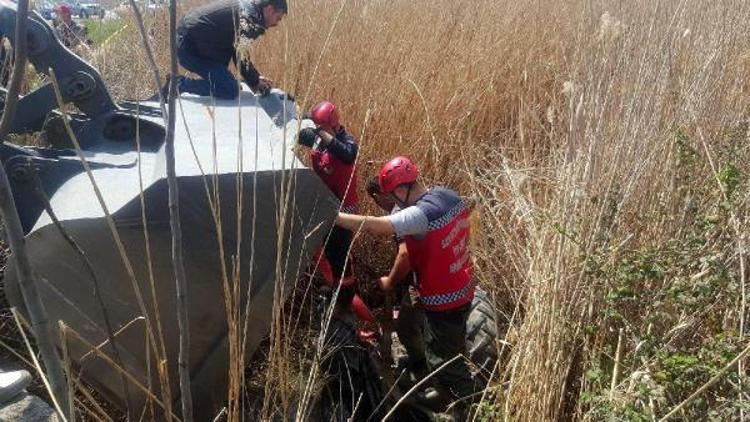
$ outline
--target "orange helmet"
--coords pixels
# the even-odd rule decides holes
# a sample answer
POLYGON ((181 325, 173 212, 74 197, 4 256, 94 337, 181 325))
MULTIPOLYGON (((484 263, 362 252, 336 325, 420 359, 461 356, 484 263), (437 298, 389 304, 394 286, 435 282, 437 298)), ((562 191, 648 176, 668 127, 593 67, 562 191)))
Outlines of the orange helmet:
POLYGON ((314 106, 311 111, 312 120, 320 127, 327 131, 335 131, 339 126, 339 113, 337 107, 334 103, 327 101, 322 101, 314 106))
POLYGON ((419 171, 416 165, 407 157, 400 156, 394 158, 386 163, 381 169, 379 175, 379 182, 382 193, 391 193, 399 186, 403 184, 413 183, 418 177, 419 171))

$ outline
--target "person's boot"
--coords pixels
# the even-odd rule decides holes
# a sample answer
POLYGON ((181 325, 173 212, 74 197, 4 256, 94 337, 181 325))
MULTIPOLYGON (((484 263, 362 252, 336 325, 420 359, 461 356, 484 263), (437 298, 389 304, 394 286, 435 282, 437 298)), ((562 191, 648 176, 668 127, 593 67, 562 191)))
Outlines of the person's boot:
POLYGON ((426 362, 417 360, 413 360, 408 358, 404 359, 400 359, 397 367, 397 371, 399 374, 402 370, 406 371, 402 379, 401 383, 410 386, 414 385, 428 375, 429 371, 426 362))
POLYGON ((429 373, 429 369, 426 361, 422 359, 417 359, 407 358, 405 365, 406 369, 410 370, 416 374, 421 376, 425 376, 429 373))

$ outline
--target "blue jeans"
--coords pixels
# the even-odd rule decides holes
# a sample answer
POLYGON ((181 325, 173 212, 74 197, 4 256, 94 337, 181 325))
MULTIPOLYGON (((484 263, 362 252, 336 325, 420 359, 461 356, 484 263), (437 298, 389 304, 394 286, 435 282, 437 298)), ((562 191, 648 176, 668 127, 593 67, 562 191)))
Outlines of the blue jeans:
POLYGON ((180 65, 186 69, 200 76, 202 79, 190 79, 183 76, 178 77, 177 85, 180 93, 190 93, 202 96, 213 96, 218 99, 236 99, 239 94, 239 87, 238 82, 228 69, 226 64, 201 57, 195 50, 190 40, 182 38, 178 40, 178 51, 177 53, 180 65))

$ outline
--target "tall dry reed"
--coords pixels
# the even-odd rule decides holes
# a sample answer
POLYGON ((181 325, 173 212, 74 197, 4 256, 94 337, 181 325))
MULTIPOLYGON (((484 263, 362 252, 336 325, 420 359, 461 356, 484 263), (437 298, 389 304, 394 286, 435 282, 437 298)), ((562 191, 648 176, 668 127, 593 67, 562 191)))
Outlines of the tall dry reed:
MULTIPOLYGON (((745 296, 748 201, 746 177, 730 192, 721 172, 730 164, 741 174, 748 174, 746 75, 750 69, 750 7, 745 1, 540 1, 312 0, 290 3, 290 16, 253 45, 251 54, 258 69, 296 97, 303 109, 323 98, 337 102, 350 132, 361 133, 368 114, 373 117, 361 142, 360 176, 363 180, 394 154, 410 155, 419 165, 426 182, 451 186, 477 198, 482 217, 475 254, 478 280, 498 297, 498 310, 512 323, 506 339, 512 351, 490 386, 485 411, 510 420, 596 419, 602 409, 614 415, 627 408, 652 419, 664 414, 698 385, 670 383, 657 375, 679 351, 691 351, 719 335, 731 336, 735 345, 745 343, 745 296), (678 303, 663 307, 684 278, 690 295, 697 283, 715 270, 727 276, 708 309, 720 315, 720 323, 706 323, 705 307, 689 313, 678 303), (709 260, 705 268, 681 261, 654 276, 641 268, 629 274, 624 267, 654 249, 660 259, 695 237, 705 240, 696 250, 695 261, 709 260), (726 224, 705 228, 702 217, 727 212, 726 224), (661 338, 653 352, 644 353, 646 340, 661 338), (636 392, 645 385, 652 394, 644 399, 636 392), (624 281, 632 291, 623 297, 624 281)), ((131 49, 136 32, 127 29, 106 52, 94 57, 118 95, 152 92, 142 53, 131 49)), ((742 395, 743 363, 735 381, 707 400, 710 409, 722 395, 747 403, 742 395)), ((151 20, 154 42, 163 53, 167 42, 162 19, 151 20)), ((277 381, 276 388, 292 388, 293 377, 277 381)), ((698 406, 683 415, 701 417, 698 406)))

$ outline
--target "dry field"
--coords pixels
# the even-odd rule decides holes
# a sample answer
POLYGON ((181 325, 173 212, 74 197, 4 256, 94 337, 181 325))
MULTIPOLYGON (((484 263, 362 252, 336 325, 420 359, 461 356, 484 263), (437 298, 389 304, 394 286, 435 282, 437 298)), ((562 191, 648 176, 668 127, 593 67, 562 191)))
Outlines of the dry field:
MULTIPOLYGON (((339 103, 347 127, 361 139, 360 178, 370 177, 384 160, 396 154, 409 155, 420 165, 426 182, 451 186, 476 199, 482 217, 475 228, 475 257, 479 282, 492 292, 510 327, 498 344, 508 357, 496 369, 476 415, 485 420, 659 420, 677 406, 675 420, 744 420, 750 411, 750 381, 746 360, 733 361, 750 343, 747 309, 750 153, 748 116, 750 61, 750 2, 738 0, 565 0, 508 1, 504 0, 307 0, 290 2, 290 16, 250 48, 257 68, 296 97, 302 109, 323 98, 339 103)), ((146 96, 155 91, 133 22, 90 56, 118 97, 146 96)), ((166 14, 148 22, 163 72, 168 68, 166 14)), ((380 245, 381 253, 370 256, 375 240, 362 239, 357 253, 381 268, 386 265, 390 246, 380 245)), ((285 392, 266 402, 268 416, 290 402, 285 392)), ((276 377, 269 377, 266 392, 291 388, 276 377)), ((293 365, 276 364, 277 372, 293 365)))

